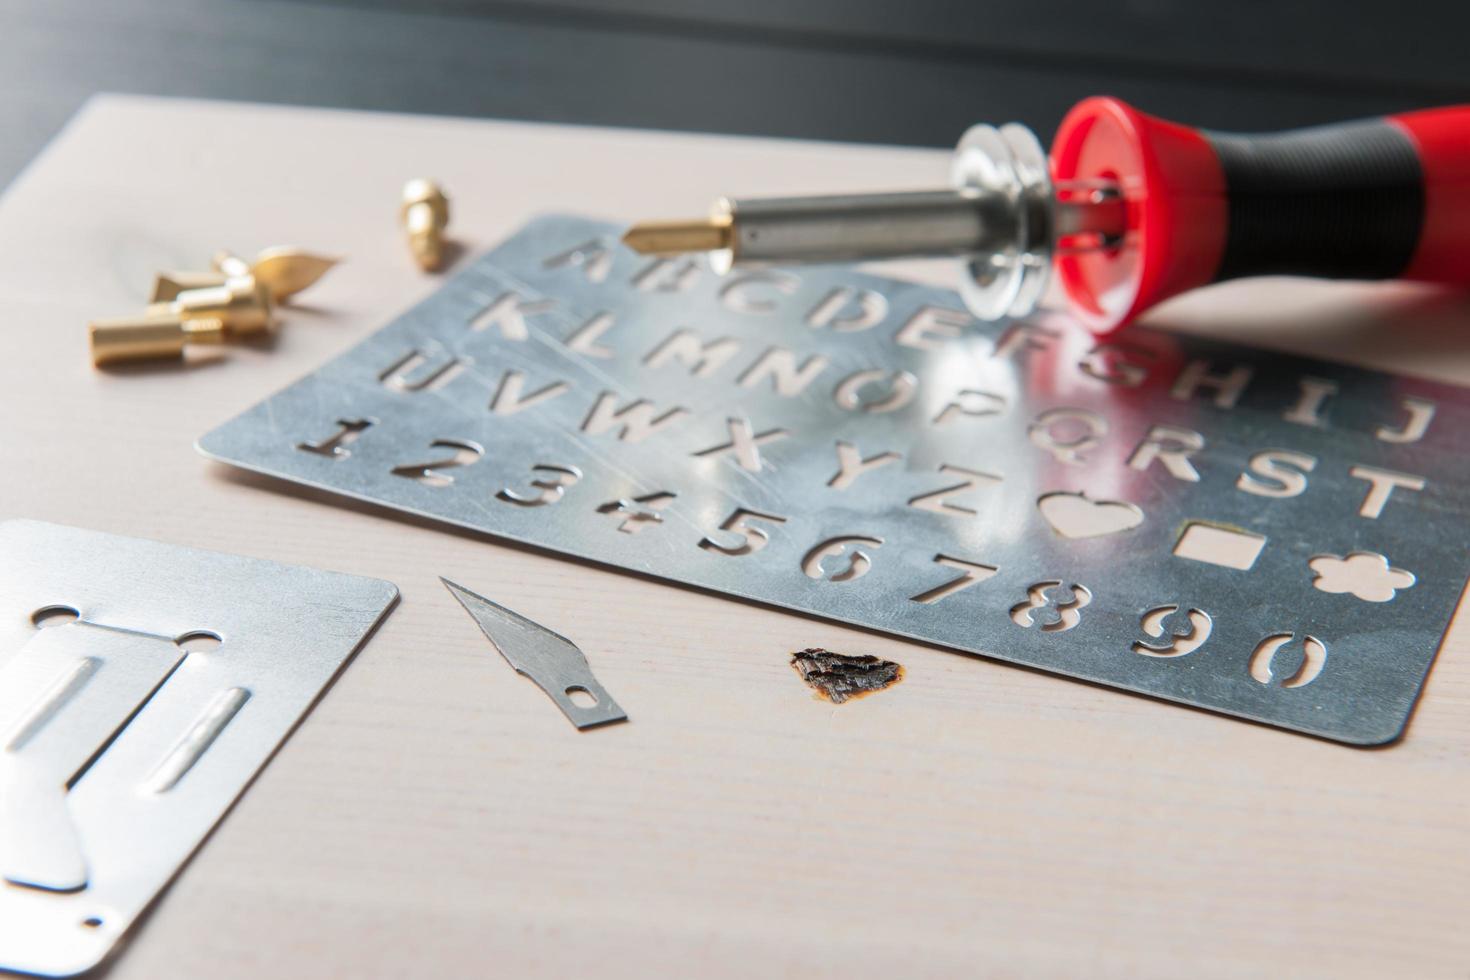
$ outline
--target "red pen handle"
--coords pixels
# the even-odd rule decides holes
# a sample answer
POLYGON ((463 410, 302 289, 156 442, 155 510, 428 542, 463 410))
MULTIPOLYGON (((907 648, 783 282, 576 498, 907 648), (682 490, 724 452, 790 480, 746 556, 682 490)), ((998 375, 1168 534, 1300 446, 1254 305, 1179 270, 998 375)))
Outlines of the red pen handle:
POLYGON ((1118 328, 1160 300, 1203 284, 1246 276, 1279 274, 1358 279, 1405 279, 1470 286, 1470 105, 1424 111, 1261 136, 1215 133, 1157 119, 1112 98, 1091 98, 1077 105, 1062 121, 1051 151, 1056 181, 1111 181, 1120 186, 1126 203, 1127 231, 1117 248, 1059 254, 1057 272, 1075 313, 1099 333, 1118 328))

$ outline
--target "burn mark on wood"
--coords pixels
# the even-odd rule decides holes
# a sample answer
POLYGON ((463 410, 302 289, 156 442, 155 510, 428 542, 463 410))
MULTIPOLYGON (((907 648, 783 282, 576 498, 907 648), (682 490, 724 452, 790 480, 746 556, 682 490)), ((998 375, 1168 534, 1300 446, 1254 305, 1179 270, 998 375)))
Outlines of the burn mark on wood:
POLYGON ((885 689, 902 679, 904 671, 902 665, 871 655, 849 656, 818 648, 808 648, 793 654, 791 664, 805 682, 822 697, 838 704, 885 689))

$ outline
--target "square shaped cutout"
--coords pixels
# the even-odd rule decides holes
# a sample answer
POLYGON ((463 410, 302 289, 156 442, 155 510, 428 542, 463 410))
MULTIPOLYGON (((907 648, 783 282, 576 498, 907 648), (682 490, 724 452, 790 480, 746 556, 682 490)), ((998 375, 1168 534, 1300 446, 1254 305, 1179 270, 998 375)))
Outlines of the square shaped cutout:
POLYGON ((1204 522, 1191 522, 1185 526, 1176 543, 1172 554, 1188 559, 1240 570, 1248 570, 1253 566, 1264 546, 1267 538, 1253 533, 1204 522))

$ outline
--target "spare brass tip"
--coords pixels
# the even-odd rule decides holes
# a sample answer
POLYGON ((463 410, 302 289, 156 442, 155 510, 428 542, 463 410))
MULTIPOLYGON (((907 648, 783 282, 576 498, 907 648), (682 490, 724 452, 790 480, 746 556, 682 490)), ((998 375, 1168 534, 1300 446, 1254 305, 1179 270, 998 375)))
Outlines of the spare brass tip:
POLYGON ((446 250, 444 232, 450 222, 449 200, 437 183, 425 178, 416 178, 407 182, 403 190, 400 218, 407 234, 411 253, 419 266, 426 271, 435 271, 443 265, 446 250))
POLYGON ((342 260, 338 257, 322 255, 293 247, 274 247, 260 251, 249 271, 267 291, 272 301, 278 303, 313 285, 328 271, 342 260))
POLYGON ((226 341, 227 333, 225 323, 217 317, 184 318, 173 312, 154 312, 132 317, 115 318, 93 321, 88 326, 90 351, 94 365, 100 367, 121 363, 161 359, 176 359, 182 357, 188 344, 218 344, 226 341))
POLYGON ((692 252, 716 251, 731 248, 733 236, 732 220, 727 213, 704 219, 680 221, 652 221, 636 223, 622 235, 622 243, 640 254, 659 256, 674 256, 692 252))
POLYGON ((180 358, 189 344, 221 344, 272 332, 278 327, 273 305, 316 283, 339 259, 285 245, 262 250, 251 263, 227 250, 215 254, 210 272, 166 272, 156 275, 150 303, 141 315, 92 321, 88 326, 89 344, 94 365, 101 366, 131 361, 180 358))
POLYGON ((298 247, 278 246, 262 250, 252 263, 228 251, 217 252, 212 261, 213 272, 178 271, 161 272, 156 276, 150 302, 171 302, 182 292, 224 285, 227 280, 254 277, 266 290, 272 303, 280 303, 312 285, 341 260, 337 257, 322 255, 298 247))

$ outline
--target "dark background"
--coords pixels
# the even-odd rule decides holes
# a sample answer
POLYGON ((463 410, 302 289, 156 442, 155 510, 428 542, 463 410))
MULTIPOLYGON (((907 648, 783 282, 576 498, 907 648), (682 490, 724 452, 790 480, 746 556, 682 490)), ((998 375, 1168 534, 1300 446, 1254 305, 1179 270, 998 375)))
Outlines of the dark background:
POLYGON ((974 2, 846 0, 430 0, 0 0, 0 188, 12 178, 89 95, 103 90, 385 110, 943 146, 972 122, 1022 120, 1047 138, 1068 105, 1091 93, 1116 94, 1152 112, 1215 128, 1270 129, 1470 99, 1470 0, 1441 3, 1138 0, 974 2))

